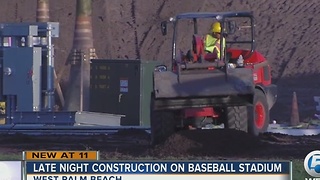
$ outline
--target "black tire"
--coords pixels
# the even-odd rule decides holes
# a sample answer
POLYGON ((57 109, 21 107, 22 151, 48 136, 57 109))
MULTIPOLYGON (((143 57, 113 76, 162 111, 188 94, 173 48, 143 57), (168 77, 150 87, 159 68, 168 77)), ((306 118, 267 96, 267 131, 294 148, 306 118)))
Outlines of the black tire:
POLYGON ((227 107, 226 110, 226 121, 225 125, 227 129, 231 129, 240 130, 246 132, 248 132, 248 118, 247 107, 245 106, 235 106, 233 107, 227 107))
POLYGON ((248 122, 249 124, 248 129, 249 133, 255 136, 257 136, 262 133, 266 132, 268 128, 270 119, 268 103, 265 95, 261 90, 257 89, 256 88, 254 98, 254 102, 252 107, 248 107, 248 111, 250 114, 248 122))
POLYGON ((175 132, 175 120, 174 111, 152 111, 151 114, 151 141, 152 145, 156 145, 162 143, 171 135, 175 132))

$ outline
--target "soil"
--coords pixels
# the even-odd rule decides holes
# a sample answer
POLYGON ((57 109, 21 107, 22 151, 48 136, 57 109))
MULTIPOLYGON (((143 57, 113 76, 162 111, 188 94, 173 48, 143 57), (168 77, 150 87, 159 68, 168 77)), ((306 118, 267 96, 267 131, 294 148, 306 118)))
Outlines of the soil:
MULTIPOLYGON (((150 0, 93 0, 93 11, 92 16, 94 44, 99 58, 108 59, 125 59, 158 60, 168 63, 170 58, 170 37, 161 36, 159 26, 160 22, 178 13, 190 11, 225 11, 246 10, 254 12, 256 19, 256 32, 257 50, 264 54, 271 64, 273 81, 278 87, 278 100, 271 112, 271 118, 281 122, 289 122, 291 111, 292 92, 297 92, 300 117, 301 122, 313 117, 316 112, 313 96, 319 96, 319 75, 320 71, 319 54, 320 8, 320 1, 282 0, 262 0, 258 1, 244 0, 223 0, 219 1, 199 0, 153 0, 151 4, 150 0)), ((264 134, 257 138, 250 137, 246 134, 235 131, 191 131, 187 132, 179 132, 171 137, 163 144, 156 147, 149 147, 148 134, 138 136, 138 140, 131 142, 129 138, 137 136, 133 133, 129 135, 122 135, 120 139, 124 139, 121 144, 110 141, 104 136, 83 138, 77 137, 70 138, 56 137, 48 137, 49 141, 33 140, 37 137, 20 136, 2 137, 0 148, 5 152, 25 149, 78 148, 83 149, 90 148, 104 151, 108 153, 117 153, 133 155, 142 155, 159 157, 167 155, 178 156, 212 156, 225 158, 234 156, 256 158, 266 157, 272 158, 276 157, 283 158, 302 158, 309 152, 319 147, 319 136, 305 136, 299 137, 276 134, 264 134)), ((75 17, 75 1, 54 0, 50 2, 50 20, 60 22, 60 37, 55 40, 55 63, 58 75, 62 77, 62 84, 63 90, 67 89, 68 68, 65 63, 72 47, 75 17)), ((34 22, 36 18, 36 1, 22 0, 0 0, 0 22, 34 22)))
POLYGON ((284 159, 288 160, 293 159, 303 159, 311 151, 319 147, 320 139, 320 135, 314 136, 290 136, 282 134, 265 133, 258 137, 254 137, 240 131, 230 130, 197 130, 181 131, 171 136, 163 143, 155 146, 151 146, 149 133, 141 130, 125 130, 112 134, 107 134, 91 136, 70 136, 52 135, 34 136, 18 134, 14 135, 2 135, 0 139, 0 153, 18 153, 27 150, 99 150, 101 153, 101 159, 169 159, 173 158, 186 159, 284 159))

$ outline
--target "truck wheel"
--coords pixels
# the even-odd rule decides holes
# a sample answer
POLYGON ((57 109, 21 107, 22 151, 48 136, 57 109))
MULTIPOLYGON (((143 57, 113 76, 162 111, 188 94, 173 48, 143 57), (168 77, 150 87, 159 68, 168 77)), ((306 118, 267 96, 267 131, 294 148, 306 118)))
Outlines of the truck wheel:
POLYGON ((152 145, 156 145, 162 143, 171 135, 175 132, 175 120, 174 111, 152 111, 151 114, 151 141, 152 145))
POLYGON ((267 131, 269 123, 269 110, 267 100, 265 94, 260 90, 256 89, 255 92, 254 98, 253 107, 248 107, 250 113, 249 124, 248 128, 250 134, 257 136, 261 133, 263 133, 267 131))
POLYGON ((234 107, 227 107, 226 110, 226 114, 227 122, 225 123, 226 127, 226 128, 231 129, 242 130, 240 131, 248 132, 248 120, 247 122, 248 117, 247 110, 246 106, 236 106, 234 107))

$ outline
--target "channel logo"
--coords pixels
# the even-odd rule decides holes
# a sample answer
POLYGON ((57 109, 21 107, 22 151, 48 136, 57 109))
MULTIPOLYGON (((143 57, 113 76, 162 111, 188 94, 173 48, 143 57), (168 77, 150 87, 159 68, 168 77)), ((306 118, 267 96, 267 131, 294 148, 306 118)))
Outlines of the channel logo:
POLYGON ((305 157, 304 162, 304 167, 306 171, 310 176, 315 177, 320 177, 320 150, 316 150, 311 152, 305 157))

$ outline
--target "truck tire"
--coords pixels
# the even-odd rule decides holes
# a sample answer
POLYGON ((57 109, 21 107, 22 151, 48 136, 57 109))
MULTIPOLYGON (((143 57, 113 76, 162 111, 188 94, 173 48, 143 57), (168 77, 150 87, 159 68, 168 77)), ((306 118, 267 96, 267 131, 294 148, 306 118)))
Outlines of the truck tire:
POLYGON ((254 98, 253 107, 248 107, 248 111, 250 112, 249 125, 248 127, 249 133, 255 136, 257 136, 261 133, 263 133, 267 131, 269 123, 270 118, 269 117, 269 110, 267 100, 265 95, 261 90, 257 89, 256 88, 254 98))
POLYGON ((248 120, 247 107, 245 106, 236 106, 232 107, 227 107, 226 110, 226 118, 227 120, 225 124, 227 129, 231 129, 240 130, 246 132, 248 132, 248 120))
POLYGON ((151 143, 153 146, 164 142, 167 138, 175 132, 175 120, 174 111, 170 111, 166 110, 168 111, 152 111, 151 114, 151 143))

